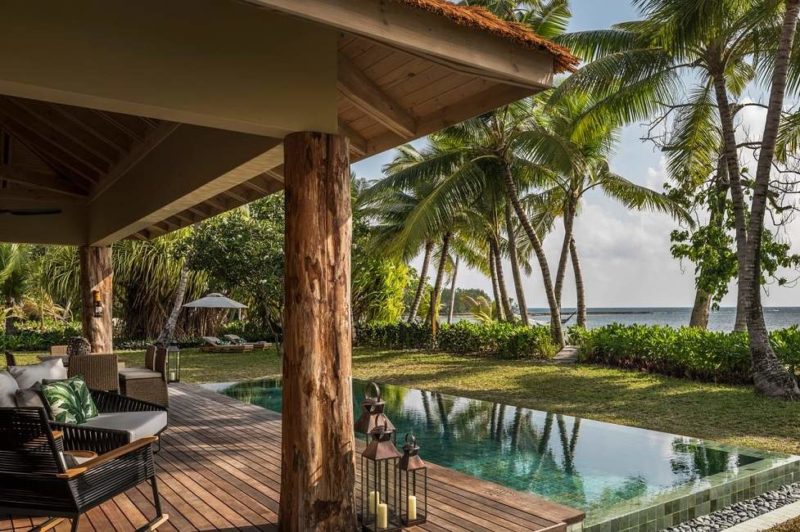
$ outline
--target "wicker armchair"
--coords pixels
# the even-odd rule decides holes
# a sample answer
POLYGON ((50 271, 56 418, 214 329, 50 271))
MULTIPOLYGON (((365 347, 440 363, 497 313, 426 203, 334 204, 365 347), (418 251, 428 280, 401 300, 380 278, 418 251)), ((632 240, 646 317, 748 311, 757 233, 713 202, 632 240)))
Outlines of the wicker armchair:
POLYGON ((118 392, 120 387, 119 380, 118 357, 113 354, 85 354, 69 356, 68 377, 81 375, 88 386, 92 390, 111 391, 118 392))
MULTIPOLYGON (((85 424, 69 424, 50 421, 50 427, 54 430, 60 431, 63 435, 63 445, 65 450, 89 450, 98 453, 105 453, 126 445, 134 441, 129 430, 102 428, 85 424)), ((91 390, 92 398, 100 414, 106 414, 132 412, 167 412, 164 406, 143 401, 113 393, 95 390, 91 390)), ((159 435, 166 429, 166 425, 156 434, 159 451, 161 442, 159 435)))
POLYGON ((167 407, 169 402, 167 380, 167 350, 162 347, 149 346, 145 358, 146 368, 125 368, 119 372, 120 391, 122 395, 153 403, 167 407))
POLYGON ((45 411, 40 408, 0 408, 0 515, 51 518, 38 529, 49 529, 65 519, 72 519, 72 530, 77 531, 81 514, 144 482, 150 482, 157 516, 145 528, 152 530, 167 521, 168 516, 162 512, 156 477, 152 447, 155 438, 143 438, 98 456, 91 453, 76 453, 87 460, 80 463, 70 457, 70 453, 62 451, 57 439, 48 425, 45 411))
POLYGON ((49 354, 52 356, 68 356, 68 345, 51 345, 49 348, 49 354))

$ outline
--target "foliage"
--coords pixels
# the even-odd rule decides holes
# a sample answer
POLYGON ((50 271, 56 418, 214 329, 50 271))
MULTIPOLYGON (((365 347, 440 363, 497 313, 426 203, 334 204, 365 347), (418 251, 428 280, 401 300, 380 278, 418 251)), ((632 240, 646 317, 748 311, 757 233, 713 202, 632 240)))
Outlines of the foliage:
POLYGON ((43 322, 37 321, 23 321, 15 323, 16 334, 0 334, 0 349, 14 352, 19 351, 46 351, 50 345, 61 345, 66 344, 69 338, 80 335, 81 327, 79 323, 66 322, 48 319, 43 322))
POLYGON ((356 344, 363 346, 402 349, 425 349, 433 347, 441 351, 462 354, 473 354, 501 358, 524 359, 547 359, 555 355, 556 349, 550 338, 548 329, 542 326, 528 327, 499 322, 480 324, 461 321, 452 325, 444 324, 439 329, 434 347, 429 328, 421 324, 395 323, 372 323, 360 325, 356 329, 356 344))
MULTIPOLYGON (((583 361, 711 382, 742 384, 752 383, 752 366, 746 333, 728 333, 689 328, 677 329, 665 326, 655 326, 613 324, 590 330, 571 329, 572 341, 580 346, 580 357, 583 361)), ((797 365, 800 361, 800 332, 797 327, 771 332, 771 341, 782 362, 788 365, 797 365)))
MULTIPOLYGON (((475 300, 480 297, 490 300, 489 296, 484 290, 477 288, 456 288, 455 295, 454 314, 466 314, 472 312, 475 300)), ((449 304, 451 296, 451 291, 449 287, 442 290, 442 302, 446 304, 443 312, 449 312, 449 304)))

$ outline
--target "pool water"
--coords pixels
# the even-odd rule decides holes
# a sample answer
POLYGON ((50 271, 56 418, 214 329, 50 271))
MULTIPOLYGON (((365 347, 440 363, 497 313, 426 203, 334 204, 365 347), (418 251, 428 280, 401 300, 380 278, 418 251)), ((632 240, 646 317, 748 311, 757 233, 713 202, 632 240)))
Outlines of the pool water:
MULTIPOLYGON (((733 478, 744 468, 751 469, 763 460, 787 457, 740 449, 686 437, 506 405, 389 385, 381 385, 382 396, 386 403, 386 413, 398 430, 398 442, 407 431, 415 434, 425 460, 521 491, 532 493, 559 503, 587 511, 587 525, 609 516, 609 508, 630 506, 631 501, 650 500, 680 487, 684 493, 710 485, 709 478, 733 478)), ((265 380, 232 384, 218 389, 225 395, 275 411, 281 411, 281 381, 265 380)), ((366 383, 354 381, 354 416, 358 417, 366 383)))

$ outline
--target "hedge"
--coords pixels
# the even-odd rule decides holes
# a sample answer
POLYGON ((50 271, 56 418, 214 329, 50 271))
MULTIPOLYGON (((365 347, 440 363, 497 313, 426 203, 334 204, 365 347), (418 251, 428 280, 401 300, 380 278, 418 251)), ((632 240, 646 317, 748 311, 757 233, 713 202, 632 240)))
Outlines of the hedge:
POLYGON ((373 323, 356 325, 354 344, 361 346, 392 349, 430 349, 459 354, 473 354, 503 358, 519 359, 526 358, 543 359, 552 358, 557 350, 551 340, 547 326, 528 327, 506 323, 479 324, 462 321, 452 325, 442 324, 434 343, 429 326, 415 323, 373 323))
MULTIPOLYGON (((629 325, 614 324, 590 330, 574 329, 570 331, 571 342, 579 346, 579 357, 580 361, 639 370, 709 382, 740 384, 752 384, 752 371, 747 334, 712 331, 686 327, 677 329, 665 326, 629 325)), ((773 331, 770 335, 772 344, 780 360, 786 365, 795 366, 800 364, 800 330, 796 327, 773 331)))

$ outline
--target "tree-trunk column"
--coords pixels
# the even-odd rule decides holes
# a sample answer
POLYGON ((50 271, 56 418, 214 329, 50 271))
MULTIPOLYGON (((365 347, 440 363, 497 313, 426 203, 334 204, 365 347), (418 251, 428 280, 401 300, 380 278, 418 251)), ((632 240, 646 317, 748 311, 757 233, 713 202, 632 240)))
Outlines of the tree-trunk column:
POLYGON ((301 132, 288 135, 284 141, 285 205, 286 209, 282 448, 282 472, 280 510, 280 529, 290 531, 320 530, 354 530, 356 526, 354 506, 354 444, 351 378, 351 322, 350 289, 351 216, 348 148, 346 138, 320 133, 301 132))
POLYGON ((112 307, 113 299, 113 276, 112 255, 111 246, 81 246, 79 250, 80 262, 80 284, 82 303, 82 326, 83 336, 89 340, 93 353, 111 353, 113 349, 112 307), (95 317, 95 291, 98 295, 102 308, 101 316, 95 317))

